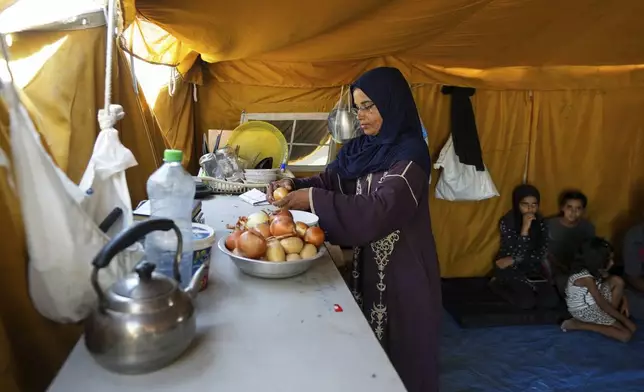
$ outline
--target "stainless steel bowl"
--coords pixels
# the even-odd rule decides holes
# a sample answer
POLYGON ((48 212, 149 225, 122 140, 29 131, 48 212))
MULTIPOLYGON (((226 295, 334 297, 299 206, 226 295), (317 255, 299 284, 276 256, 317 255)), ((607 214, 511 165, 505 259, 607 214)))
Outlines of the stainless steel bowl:
POLYGON ((221 252, 229 256, 236 266, 243 272, 249 275, 262 278, 275 279, 287 278, 299 275, 307 271, 313 265, 315 261, 321 258, 326 253, 326 249, 323 245, 314 258, 294 261, 278 262, 271 262, 252 259, 238 256, 229 251, 225 246, 226 235, 218 241, 218 247, 221 252))

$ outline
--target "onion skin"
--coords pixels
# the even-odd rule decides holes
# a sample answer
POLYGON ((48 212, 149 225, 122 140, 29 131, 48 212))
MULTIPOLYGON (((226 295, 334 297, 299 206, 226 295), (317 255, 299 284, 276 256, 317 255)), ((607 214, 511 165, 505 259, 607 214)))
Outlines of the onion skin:
POLYGON ((272 236, 295 235, 296 233, 295 228, 295 224, 291 218, 285 217, 276 217, 272 222, 270 226, 270 233, 272 236))
POLYGON ((323 230, 319 227, 315 226, 307 229, 304 239, 305 242, 314 245, 317 249, 324 243, 325 237, 323 230))
POLYGON ((232 251, 237 247, 236 243, 238 238, 239 238, 242 233, 242 231, 238 229, 235 229, 226 239, 225 244, 226 248, 230 251, 232 251))
POLYGON ((291 212, 287 209, 279 209, 281 210, 274 211, 271 216, 270 219, 271 221, 279 217, 285 216, 290 218, 293 219, 293 216, 291 212))
POLYGON ((277 201, 281 200, 282 199, 287 196, 289 192, 286 188, 282 187, 279 187, 273 191, 273 198, 277 201))
POLYGON ((298 236, 302 238, 304 238, 304 237, 309 226, 302 222, 296 222, 296 231, 298 236))
POLYGON ((249 258, 254 259, 258 259, 263 256, 266 251, 267 247, 266 240, 258 233, 254 231, 246 231, 240 235, 237 241, 238 249, 249 258))

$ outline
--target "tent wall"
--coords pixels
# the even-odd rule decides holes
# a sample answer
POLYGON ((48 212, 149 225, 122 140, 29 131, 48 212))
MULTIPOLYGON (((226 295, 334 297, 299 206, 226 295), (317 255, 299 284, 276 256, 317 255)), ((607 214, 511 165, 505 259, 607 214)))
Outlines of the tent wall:
MULTIPOLYGON (((64 38, 63 43, 21 90, 23 100, 57 164, 75 181, 79 180, 88 161, 99 129, 96 118, 97 110, 103 106, 105 54, 105 28, 97 28, 63 33, 49 32, 15 34, 11 48, 13 62, 28 58, 45 46, 64 38)), ((80 335, 80 326, 55 324, 41 317, 32 306, 27 289, 27 259, 25 239, 18 199, 9 186, 6 170, 0 169, 0 219, 4 224, 0 226, 0 247, 3 257, 3 272, 0 276, 0 332, 5 332, 11 347, 0 337, 0 377, 7 373, 21 391, 44 391, 80 335), (5 361, 5 353, 12 353, 13 357, 5 361)), ((117 124, 123 144, 132 150, 140 165, 126 171, 131 194, 134 202, 145 198, 145 180, 157 168, 165 142, 157 124, 145 102, 142 93, 135 92, 126 57, 121 54, 115 57, 112 101, 123 106, 127 117, 117 124)), ((10 153, 7 112, 0 110, 0 144, 3 150, 10 153)), ((0 379, 0 391, 11 390, 3 388, 4 379, 0 379)))
MULTIPOLYGON (((485 161, 501 194, 500 198, 479 202, 448 202, 432 198, 430 202, 442 273, 444 277, 479 276, 489 273, 493 257, 498 248, 498 220, 510 206, 510 198, 513 187, 522 182, 524 176, 541 189, 545 214, 556 214, 558 196, 565 188, 580 188, 590 197, 588 215, 597 225, 598 233, 619 243, 621 232, 640 217, 636 214, 638 190, 643 188, 644 174, 638 167, 644 165, 641 142, 644 137, 644 119, 634 115, 644 104, 644 87, 563 90, 493 89, 482 87, 494 81, 480 79, 480 75, 475 78, 460 76, 460 84, 480 87, 472 99, 485 161)), ((316 72, 317 66, 302 64, 297 68, 271 63, 250 68, 243 62, 232 62, 204 65, 203 85, 198 87, 199 100, 196 104, 196 133, 200 134, 211 128, 230 128, 238 125, 240 111, 257 112, 295 112, 328 111, 339 97, 341 81, 353 79, 370 66, 393 63, 382 59, 344 73, 344 64, 332 64, 318 71, 326 77, 306 77, 316 72), (342 70, 334 75, 330 70, 342 70)), ((449 98, 440 93, 441 84, 453 82, 454 75, 442 72, 427 72, 431 67, 412 67, 397 63, 412 82, 412 90, 423 121, 428 130, 431 154, 435 159, 449 135, 449 98)), ((613 87, 628 78, 623 74, 606 73, 581 76, 575 83, 613 87)), ((504 75, 506 83, 521 83, 511 72, 504 75)), ((434 172, 432 177, 434 185, 440 173, 434 172)), ((569 74, 580 69, 568 69, 569 74)))

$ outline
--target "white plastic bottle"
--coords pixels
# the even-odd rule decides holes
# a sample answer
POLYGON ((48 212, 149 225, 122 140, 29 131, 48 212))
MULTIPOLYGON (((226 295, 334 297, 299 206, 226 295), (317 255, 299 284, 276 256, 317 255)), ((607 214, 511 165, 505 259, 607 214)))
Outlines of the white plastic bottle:
MULTIPOLYGON (((147 192, 150 205, 152 218, 171 218, 181 231, 183 243, 182 259, 180 264, 181 286, 185 288, 189 282, 192 274, 192 259, 193 255, 192 234, 192 210, 196 190, 194 178, 182 168, 181 161, 183 156, 182 151, 169 149, 164 151, 164 164, 150 176, 147 182, 147 192)), ((148 234, 145 239, 145 255, 147 260, 156 264, 156 271, 173 278, 173 261, 178 239, 173 230, 165 232, 158 231, 148 234)))

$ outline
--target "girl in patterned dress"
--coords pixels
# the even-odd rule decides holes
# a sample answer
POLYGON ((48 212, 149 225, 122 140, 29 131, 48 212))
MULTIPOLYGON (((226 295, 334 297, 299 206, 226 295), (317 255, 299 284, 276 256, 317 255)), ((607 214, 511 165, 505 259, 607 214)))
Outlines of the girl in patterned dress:
POLYGON ((629 318, 628 304, 624 292, 624 282, 620 277, 608 275, 608 270, 613 266, 612 253, 612 248, 608 242, 598 237, 583 242, 572 268, 572 273, 568 280, 565 292, 568 311, 574 317, 563 322, 561 328, 564 332, 574 330, 582 330, 593 331, 623 342, 629 341, 636 329, 635 325, 629 318))

